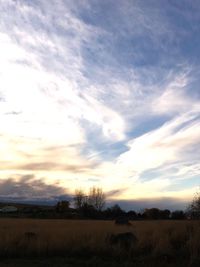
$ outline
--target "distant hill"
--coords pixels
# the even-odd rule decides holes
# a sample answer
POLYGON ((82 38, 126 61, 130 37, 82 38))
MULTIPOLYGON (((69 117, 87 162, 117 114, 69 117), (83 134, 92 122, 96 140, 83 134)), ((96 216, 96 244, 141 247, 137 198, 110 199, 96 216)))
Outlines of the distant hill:
POLYGON ((54 205, 45 205, 40 203, 34 204, 36 203, 25 203, 9 202, 0 202, 0 208, 7 206, 14 206, 20 210, 20 209, 27 208, 31 208, 36 207, 40 208, 45 209, 45 208, 54 207, 54 205))
POLYGON ((0 207, 7 205, 13 205, 17 207, 25 207, 38 206, 40 207, 55 206, 57 202, 64 200, 71 201, 72 199, 72 197, 68 195, 61 195, 59 196, 53 196, 50 198, 42 198, 32 199, 13 197, 0 197, 0 207))

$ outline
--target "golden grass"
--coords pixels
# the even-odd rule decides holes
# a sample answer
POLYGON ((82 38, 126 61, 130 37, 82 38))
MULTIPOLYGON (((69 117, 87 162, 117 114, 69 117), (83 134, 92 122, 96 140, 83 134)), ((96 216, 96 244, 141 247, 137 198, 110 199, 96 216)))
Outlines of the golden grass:
POLYGON ((200 223, 197 221, 133 221, 131 227, 127 226, 117 226, 111 221, 72 220, 48 220, 26 219, 0 219, 0 256, 15 256, 38 255, 56 255, 70 253, 97 253, 115 253, 119 254, 116 248, 110 247, 105 241, 108 234, 112 233, 133 232, 138 239, 138 243, 134 250, 122 252, 121 253, 127 253, 131 255, 150 255, 153 257, 161 256, 171 258, 179 256, 186 257, 191 261, 196 260, 200 255, 200 223))

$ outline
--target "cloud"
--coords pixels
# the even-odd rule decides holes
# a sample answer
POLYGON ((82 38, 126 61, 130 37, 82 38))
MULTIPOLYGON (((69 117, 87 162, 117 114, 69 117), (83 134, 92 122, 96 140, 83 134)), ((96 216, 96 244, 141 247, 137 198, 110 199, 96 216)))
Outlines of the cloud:
POLYGON ((19 111, 12 111, 5 113, 5 115, 20 115, 22 113, 19 111))
POLYGON ((50 199, 55 196, 58 196, 67 192, 62 188, 57 185, 50 185, 45 183, 41 177, 41 179, 37 179, 32 175, 25 175, 17 178, 10 178, 5 180, 1 180, 0 183, 0 197, 5 199, 9 198, 24 199, 29 199, 45 198, 50 199))
POLYGON ((1 170, 30 171, 43 171, 47 172, 58 171, 66 171, 76 173, 82 173, 87 172, 98 165, 98 161, 81 156, 81 148, 78 143, 75 145, 66 143, 58 144, 40 139, 21 137, 16 137, 5 135, 1 135, 0 139, 3 145, 0 152, 1 158, 1 170))
POLYGON ((146 169, 158 167, 168 162, 172 161, 176 161, 177 158, 181 159, 181 153, 189 146, 193 144, 197 144, 199 141, 199 119, 198 114, 192 114, 188 113, 171 120, 159 128, 153 131, 147 133, 143 135, 128 142, 129 150, 121 155, 118 160, 118 164, 125 164, 127 168, 131 167, 133 170, 137 170, 140 172, 146 169))
MULTIPOLYGON (((186 2, 181 8, 171 3, 165 3, 162 9, 159 3, 145 4, 141 1, 120 3, 115 1, 58 1, 54 3, 46 1, 38 3, 27 1, 1 1, 0 7, 2 22, 0 26, 0 56, 1 60, 0 71, 0 135, 1 179, 9 178, 20 171, 22 175, 34 173, 37 179, 43 178, 45 183, 57 181, 66 189, 70 183, 70 190, 73 191, 77 183, 85 188, 95 184, 102 185, 107 192, 121 192, 121 198, 132 198, 146 194, 152 197, 159 194, 170 195, 169 189, 181 178, 188 180, 199 173, 198 162, 198 150, 200 122, 198 70, 198 52, 195 47, 198 47, 198 16, 193 3, 194 20, 192 20, 191 11, 186 2), (195 32, 188 31, 189 20, 191 27, 195 32), (188 50, 188 39, 193 41, 188 50)), ((187 193, 182 189, 182 195, 187 193)))
MULTIPOLYGON (((13 169, 17 170, 21 170, 38 171, 67 171, 75 173, 79 173, 88 172, 92 166, 93 165, 80 165, 76 164, 72 165, 65 163, 67 164, 61 164, 53 162, 48 162, 48 161, 46 162, 40 162, 25 164, 26 165, 13 166, 13 169)), ((12 169, 12 166, 9 168, 12 169)))
POLYGON ((195 175, 199 175, 199 170, 197 162, 199 161, 198 151, 199 135, 200 137, 199 128, 199 112, 195 109, 178 116, 168 121, 160 127, 154 130, 135 138, 127 143, 127 150, 119 155, 114 162, 106 163, 102 163, 96 170, 96 174, 102 178, 101 182, 106 191, 110 187, 115 188, 116 192, 120 189, 121 195, 120 193, 119 198, 131 199, 138 198, 142 195, 153 198, 155 196, 159 197, 163 196, 168 197, 181 197, 189 199, 192 194, 197 190, 196 184, 191 185, 195 175), (182 179, 186 179, 188 181, 187 190, 184 188, 183 183, 177 182, 182 179), (179 188, 176 187, 177 183, 179 183, 179 188), (109 180, 105 178, 109 176, 109 180))
POLYGON ((123 192, 127 190, 127 188, 125 189, 118 189, 112 190, 106 193, 106 197, 109 199, 115 198, 116 197, 120 197, 123 192))
POLYGON ((0 91, 0 102, 4 102, 5 100, 5 99, 2 93, 0 91))
MULTIPOLYGON (((45 121, 49 113, 53 114, 50 118, 58 119, 62 111, 66 119, 65 123, 69 128, 74 127, 78 128, 79 120, 83 118, 101 127, 104 135, 106 138, 124 139, 124 124, 123 120, 117 112, 104 104, 100 99, 96 99, 86 92, 89 81, 83 78, 82 47, 91 46, 90 42, 98 44, 95 40, 98 36, 104 34, 99 28, 86 24, 75 16, 69 8, 61 3, 62 9, 56 5, 54 10, 48 3, 45 7, 50 11, 45 15, 42 13, 43 5, 37 7, 26 4, 19 4, 15 7, 12 2, 3 6, 6 9, 13 7, 12 12, 17 16, 14 30, 10 30, 4 25, 2 30, 7 32, 1 34, 1 45, 4 52, 3 56, 4 62, 2 72, 2 83, 8 99, 7 109, 11 106, 16 108, 23 107, 23 112, 28 115, 28 121, 34 121, 37 117, 37 127, 42 127, 39 123, 44 116, 45 121), (64 14, 58 16, 53 23, 55 9, 64 14), (31 17, 37 17, 38 21, 33 25, 30 20, 31 17), (55 25, 51 29, 51 34, 44 28, 50 25, 55 25), (12 89, 17 84, 18 88, 14 93, 12 89), (84 94, 82 94, 82 86, 86 87, 84 94), (30 22, 24 25, 24 20, 30 22), (23 99, 18 97, 23 94, 23 99), (45 57, 48 51, 48 59, 45 57), (34 108, 37 104, 37 110, 34 108), (12 75, 12 80, 9 79, 12 75)), ((4 14, 4 20, 13 23, 12 15, 4 14)), ((27 124, 23 123, 21 127, 25 128, 27 124)), ((74 131, 80 131, 80 129, 74 129, 74 131)))

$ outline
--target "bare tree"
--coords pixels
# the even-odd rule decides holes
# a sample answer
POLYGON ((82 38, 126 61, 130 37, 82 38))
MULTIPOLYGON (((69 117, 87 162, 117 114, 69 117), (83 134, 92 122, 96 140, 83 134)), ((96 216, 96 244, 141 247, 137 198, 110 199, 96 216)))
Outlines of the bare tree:
POLYGON ((187 210, 187 212, 191 218, 198 219, 200 219, 200 191, 196 193, 194 197, 187 210))
POLYGON ((69 210, 69 208, 70 202, 68 201, 59 201, 56 205, 56 211, 59 212, 65 212, 69 210))
POLYGON ((86 197, 83 191, 84 190, 78 189, 76 191, 75 189, 74 204, 75 208, 77 209, 81 209, 86 201, 86 197))
POLYGON ((100 211, 104 208, 105 204, 105 194, 104 194, 102 189, 97 187, 92 187, 90 190, 88 198, 88 204, 92 206, 97 210, 100 211))

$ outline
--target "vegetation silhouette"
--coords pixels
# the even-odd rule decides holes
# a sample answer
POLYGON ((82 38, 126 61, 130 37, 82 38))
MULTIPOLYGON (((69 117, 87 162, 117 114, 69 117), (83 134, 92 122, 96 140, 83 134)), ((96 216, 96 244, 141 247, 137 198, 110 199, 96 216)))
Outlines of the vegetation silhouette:
MULTIPOLYGON (((194 197, 186 211, 179 210, 171 211, 166 209, 162 210, 154 207, 137 212, 133 210, 126 211, 121 208, 119 204, 115 204, 110 207, 106 207, 106 196, 102 189, 93 187, 86 193, 82 190, 76 190, 73 199, 63 200, 58 201, 55 206, 30 205, 13 203, 0 203, 1 217, 8 217, 0 220, 0 253, 2 258, 28 257, 43 256, 41 257, 59 256, 76 259, 82 256, 81 266, 91 257, 98 259, 95 265, 87 265, 90 266, 106 266, 104 261, 99 265, 99 258, 103 259, 108 258, 111 262, 111 266, 179 266, 184 267, 195 266, 199 266, 200 260, 200 239, 199 212, 199 192, 194 197), (127 265, 123 265, 126 260, 127 265), (139 265, 142 261, 143 265, 139 265)), ((64 264, 68 267, 68 261, 64 264)), ((74 266, 78 266, 75 261, 74 266)))
POLYGON ((200 191, 199 191, 197 192, 196 192, 193 198, 193 199, 189 205, 187 209, 187 214, 190 218, 191 219, 200 219, 200 191))
POLYGON ((143 210, 139 212, 132 210, 126 211, 121 208, 119 204, 115 204, 109 207, 106 204, 106 195, 101 188, 97 187, 92 187, 86 193, 81 189, 76 189, 73 198, 65 200, 61 200, 57 202, 55 206, 23 204, 15 203, 6 203, 4 202, 0 203, 0 217, 12 217, 27 218, 66 219, 88 219, 113 220, 119 225, 130 225, 130 221, 139 220, 175 220, 196 219, 200 219, 200 192, 197 192, 188 207, 185 211, 179 210, 171 211, 167 209, 162 210, 154 207, 143 210))

